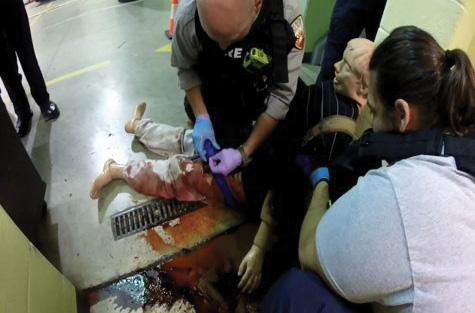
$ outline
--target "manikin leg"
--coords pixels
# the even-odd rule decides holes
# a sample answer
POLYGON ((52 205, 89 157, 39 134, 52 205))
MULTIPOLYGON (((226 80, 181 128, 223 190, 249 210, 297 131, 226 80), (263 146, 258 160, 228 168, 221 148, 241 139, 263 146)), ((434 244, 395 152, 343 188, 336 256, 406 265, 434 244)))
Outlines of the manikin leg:
POLYGON ((100 197, 101 194, 104 187, 114 180, 122 179, 123 180, 125 179, 124 174, 124 166, 117 164, 114 160, 110 159, 105 162, 103 169, 103 172, 96 178, 92 184, 89 195, 92 199, 96 199, 100 197))
MULTIPOLYGON (((188 157, 181 155, 177 155, 165 160, 150 160, 132 161, 124 165, 119 165, 112 160, 108 160, 104 166, 103 172, 97 177, 93 183, 90 191, 90 195, 93 200, 99 198, 105 186, 115 179, 121 179, 126 181, 128 185, 138 192, 147 195, 169 199, 175 198, 180 201, 202 201, 206 203, 211 203, 219 205, 224 203, 224 198, 212 175, 209 171, 205 172, 201 160, 197 160, 193 161, 188 157)), ((240 175, 236 175, 226 177, 228 185, 236 201, 240 202, 244 202, 244 194, 242 185, 240 175)))
POLYGON ((111 159, 107 161, 104 166, 103 171, 94 181, 91 187, 90 196, 93 200, 99 198, 104 187, 114 180, 121 179, 127 182, 128 185, 138 192, 147 195, 169 199, 174 198, 181 201, 201 201, 207 198, 213 198, 213 188, 211 188, 212 178, 212 174, 204 174, 201 162, 192 162, 189 158, 182 156, 175 156, 165 160, 151 160, 131 161, 124 165, 120 165, 111 159))
POLYGON ((124 126, 125 132, 133 134, 135 131, 135 129, 137 122, 141 120, 144 114, 146 107, 146 103, 142 102, 135 107, 133 118, 128 121, 124 126))
MULTIPOLYGON (((192 160, 182 153, 191 155, 193 153, 192 130, 155 123, 148 119, 142 120, 146 107, 144 102, 136 106, 133 118, 126 123, 124 128, 126 132, 135 134, 146 147, 162 156, 170 156, 170 158, 162 160, 152 160, 132 161, 124 165, 119 165, 112 160, 107 161, 101 174, 96 178, 91 187, 90 196, 93 200, 99 198, 104 187, 115 179, 121 179, 126 181, 128 185, 140 193, 147 195, 169 199, 174 198, 180 201, 203 201, 207 203, 224 204, 224 198, 210 171, 205 172, 201 160, 192 160)), ((243 202, 245 198, 240 174, 226 177, 227 183, 236 201, 243 202)))
POLYGON ((212 175, 204 173, 202 162, 193 162, 187 157, 180 155, 176 155, 166 160, 146 160, 129 162, 124 169, 124 174, 127 184, 139 192, 143 194, 170 199, 175 198, 181 201, 200 201, 211 195, 211 188, 212 175))
POLYGON ((133 118, 126 123, 124 128, 127 133, 132 133, 144 144, 146 148, 162 157, 169 157, 177 154, 194 155, 194 150, 192 138, 192 130, 186 129, 182 127, 175 127, 168 125, 154 122, 150 119, 142 119, 146 106, 145 102, 136 106, 133 118))

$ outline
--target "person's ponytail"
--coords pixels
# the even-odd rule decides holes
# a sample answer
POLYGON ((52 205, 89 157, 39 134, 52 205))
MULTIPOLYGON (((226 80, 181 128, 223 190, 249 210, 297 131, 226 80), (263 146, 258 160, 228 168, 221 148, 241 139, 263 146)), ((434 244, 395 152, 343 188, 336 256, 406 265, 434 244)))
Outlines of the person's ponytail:
POLYGON ((462 136, 474 125, 475 119, 475 73, 472 65, 468 57, 465 52, 459 49, 447 50, 445 54, 445 68, 442 77, 438 99, 440 113, 439 118, 439 125, 443 127, 449 127, 450 131, 457 135, 462 136))

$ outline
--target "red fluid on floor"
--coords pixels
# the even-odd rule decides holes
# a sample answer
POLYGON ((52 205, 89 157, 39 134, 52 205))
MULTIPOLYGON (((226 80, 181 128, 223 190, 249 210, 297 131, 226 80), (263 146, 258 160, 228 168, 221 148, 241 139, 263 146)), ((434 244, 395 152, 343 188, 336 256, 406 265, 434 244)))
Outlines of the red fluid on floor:
MULTIPOLYGON (((166 305, 170 308, 177 300, 184 299, 192 305, 197 313, 234 312, 238 305, 242 308, 241 312, 257 312, 258 301, 251 301, 246 297, 241 295, 237 287, 240 279, 236 274, 241 261, 251 246, 258 225, 243 225, 233 232, 214 239, 195 250, 176 257, 169 261, 150 269, 128 277, 90 293, 89 298, 91 306, 100 301, 115 296, 115 303, 119 309, 132 311, 141 306, 145 312, 154 305, 166 305)), ((149 243, 154 246, 153 242, 163 244, 160 237, 151 229, 146 236, 149 243)))
POLYGON ((159 251, 163 241, 159 236, 153 229, 149 229, 146 234, 145 237, 145 238, 147 241, 151 246, 154 251, 159 251))

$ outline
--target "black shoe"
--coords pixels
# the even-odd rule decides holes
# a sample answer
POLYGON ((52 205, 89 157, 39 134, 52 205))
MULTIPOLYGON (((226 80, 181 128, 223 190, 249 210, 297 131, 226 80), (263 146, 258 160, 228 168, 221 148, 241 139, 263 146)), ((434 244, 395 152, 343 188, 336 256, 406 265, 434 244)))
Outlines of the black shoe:
POLYGON ((32 118, 32 114, 28 117, 18 117, 16 124, 16 130, 20 138, 22 138, 30 131, 32 118))
POLYGON ((53 120, 57 119, 60 115, 60 113, 59 109, 56 104, 52 101, 48 101, 50 102, 45 106, 40 107, 42 114, 46 121, 53 120))

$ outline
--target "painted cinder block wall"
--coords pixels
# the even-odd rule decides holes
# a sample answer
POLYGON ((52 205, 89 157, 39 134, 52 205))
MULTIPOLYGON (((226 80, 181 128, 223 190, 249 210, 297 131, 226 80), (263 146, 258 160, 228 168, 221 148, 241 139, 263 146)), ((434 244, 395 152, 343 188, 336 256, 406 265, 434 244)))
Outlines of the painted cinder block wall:
POLYGON ((472 38, 471 42, 468 48, 467 52, 470 57, 473 66, 474 65, 475 67, 475 33, 472 38))
MULTIPOLYGON (((375 42, 380 43, 389 33, 393 29, 399 26, 406 25, 415 25, 431 33, 445 49, 460 48, 468 52, 472 62, 475 64, 475 0, 387 0, 387 4, 375 42)), ((311 52, 316 41, 327 32, 329 23, 333 9, 336 0, 299 0, 300 5, 304 14, 306 31, 306 43, 305 52, 311 52)))
POLYGON ((329 26, 331 17, 336 0, 299 0, 300 7, 303 13, 305 29, 305 53, 311 53, 314 47, 316 41, 318 40, 327 33, 329 26))
POLYGON ((472 62, 475 61, 473 53, 475 49, 474 45, 475 23, 475 0, 388 0, 376 39, 376 43, 380 43, 394 28, 404 25, 414 25, 423 29, 432 34, 444 49, 451 49, 458 48, 470 52, 472 62))
MULTIPOLYGON (((442 47, 446 49, 450 49, 459 48, 467 52, 471 59, 472 64, 475 64, 475 0, 388 0, 385 9, 375 41, 378 45, 394 28, 405 25, 413 25, 423 29, 433 35, 442 47)), ((365 129, 370 127, 370 122, 369 111, 366 106, 360 115, 360 120, 357 124, 360 132, 365 129)))

